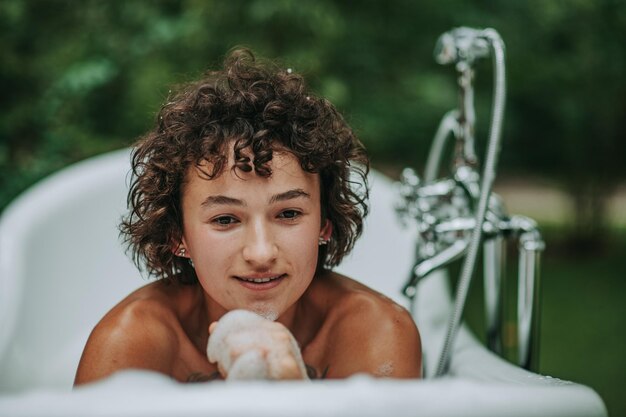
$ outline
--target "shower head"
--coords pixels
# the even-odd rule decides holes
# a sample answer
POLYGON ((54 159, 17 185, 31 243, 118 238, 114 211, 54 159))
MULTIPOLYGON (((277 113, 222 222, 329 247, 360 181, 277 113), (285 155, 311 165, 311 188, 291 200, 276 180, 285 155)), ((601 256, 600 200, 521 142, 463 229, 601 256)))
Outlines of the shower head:
POLYGON ((474 29, 466 27, 459 27, 444 33, 440 36, 436 44, 434 54, 436 61, 443 65, 462 62, 472 63, 475 59, 489 56, 489 42, 485 37, 484 30, 474 29))

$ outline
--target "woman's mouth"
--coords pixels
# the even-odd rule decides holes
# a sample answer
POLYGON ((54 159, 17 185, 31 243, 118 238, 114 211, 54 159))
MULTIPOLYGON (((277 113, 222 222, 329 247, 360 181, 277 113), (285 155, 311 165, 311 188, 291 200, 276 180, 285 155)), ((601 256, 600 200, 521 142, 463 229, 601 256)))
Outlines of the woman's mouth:
POLYGON ((273 288, 280 284, 287 275, 285 274, 262 274, 264 275, 241 276, 235 276, 236 279, 245 287, 249 289, 258 290, 265 290, 273 288))

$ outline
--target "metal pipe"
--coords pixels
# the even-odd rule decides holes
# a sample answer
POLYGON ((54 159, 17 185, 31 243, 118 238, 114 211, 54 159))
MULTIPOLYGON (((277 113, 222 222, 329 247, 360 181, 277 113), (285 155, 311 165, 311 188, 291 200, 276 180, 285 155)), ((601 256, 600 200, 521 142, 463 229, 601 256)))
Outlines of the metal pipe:
POLYGON ((505 260, 506 256, 506 242, 501 235, 496 235, 495 237, 485 240, 483 247, 484 283, 485 321, 487 347, 492 351, 502 356, 503 350, 502 330, 505 316, 504 307, 507 305, 505 300, 506 294, 505 260))
POLYGON ((473 85, 474 71, 470 63, 465 61, 462 61, 456 64, 460 74, 458 81, 459 89, 460 113, 458 119, 460 132, 457 137, 457 142, 455 152, 454 165, 454 169, 464 166, 476 166, 477 162, 477 158, 474 145, 475 145, 474 135, 475 125, 474 92, 473 85))
POLYGON ((540 316, 540 255, 545 246, 537 230, 523 233, 520 237, 519 247, 518 302, 517 309, 518 363, 522 368, 538 371, 539 348, 540 316))
POLYGON ((440 123, 432 143, 429 153, 424 174, 424 178, 425 182, 431 182, 435 180, 439 171, 444 147, 446 140, 451 132, 455 133, 455 137, 459 128, 458 120, 459 111, 455 109, 445 114, 440 123))

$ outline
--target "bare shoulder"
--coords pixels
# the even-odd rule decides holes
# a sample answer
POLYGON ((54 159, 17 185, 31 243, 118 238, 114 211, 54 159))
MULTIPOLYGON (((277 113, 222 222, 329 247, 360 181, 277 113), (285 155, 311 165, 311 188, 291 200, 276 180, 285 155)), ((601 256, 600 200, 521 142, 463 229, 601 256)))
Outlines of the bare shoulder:
POLYGON ((74 384, 78 385, 104 378, 117 370, 134 368, 152 370, 169 374, 178 349, 178 339, 175 329, 176 317, 169 305, 165 302, 150 288, 151 284, 130 295, 107 313, 91 332, 80 360, 74 384))
POLYGON ((331 322, 328 337, 332 347, 328 352, 329 377, 344 377, 360 372, 365 372, 375 376, 403 378, 417 378, 421 376, 421 344, 419 332, 412 317, 406 309, 387 297, 355 281, 336 274, 332 279, 333 285, 337 287, 336 299, 328 317, 331 322))

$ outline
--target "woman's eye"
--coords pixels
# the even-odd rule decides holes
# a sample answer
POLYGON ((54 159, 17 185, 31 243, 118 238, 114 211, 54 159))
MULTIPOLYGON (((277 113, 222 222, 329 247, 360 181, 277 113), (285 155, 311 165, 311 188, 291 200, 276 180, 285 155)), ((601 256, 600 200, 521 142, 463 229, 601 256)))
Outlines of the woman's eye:
POLYGON ((301 212, 300 212, 296 210, 286 210, 282 212, 281 212, 279 216, 280 218, 287 219, 292 220, 290 219, 295 219, 301 215, 301 212))
POLYGON ((220 226, 227 226, 233 224, 237 221, 234 217, 230 216, 222 216, 215 218, 212 222, 220 226))

